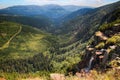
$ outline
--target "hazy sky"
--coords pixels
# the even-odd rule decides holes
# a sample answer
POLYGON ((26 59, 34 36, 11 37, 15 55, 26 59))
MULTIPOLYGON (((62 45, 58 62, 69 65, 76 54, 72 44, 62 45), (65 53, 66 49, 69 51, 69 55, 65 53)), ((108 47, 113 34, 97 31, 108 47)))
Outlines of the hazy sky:
POLYGON ((74 5, 85 6, 89 6, 96 7, 100 6, 114 2, 118 1, 120 0, 0 0, 0 8, 2 8, 15 5, 39 5, 52 4, 67 5, 74 5))

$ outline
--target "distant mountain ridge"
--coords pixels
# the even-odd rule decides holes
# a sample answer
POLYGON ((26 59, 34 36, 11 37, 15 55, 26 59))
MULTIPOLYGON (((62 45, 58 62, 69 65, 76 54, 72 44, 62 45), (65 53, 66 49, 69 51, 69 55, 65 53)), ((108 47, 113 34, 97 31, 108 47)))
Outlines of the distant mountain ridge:
POLYGON ((79 10, 83 8, 91 8, 93 7, 85 6, 79 6, 71 5, 67 5, 62 7, 65 9, 73 12, 79 10))
POLYGON ((16 15, 31 16, 43 15, 49 17, 50 18, 54 18, 52 19, 57 18, 59 18, 60 17, 68 14, 79 9, 84 8, 81 6, 75 6, 71 5, 65 6, 61 6, 53 4, 49 4, 49 5, 40 6, 34 5, 20 6, 14 6, 3 9, 0 10, 0 14, 3 14, 16 15))

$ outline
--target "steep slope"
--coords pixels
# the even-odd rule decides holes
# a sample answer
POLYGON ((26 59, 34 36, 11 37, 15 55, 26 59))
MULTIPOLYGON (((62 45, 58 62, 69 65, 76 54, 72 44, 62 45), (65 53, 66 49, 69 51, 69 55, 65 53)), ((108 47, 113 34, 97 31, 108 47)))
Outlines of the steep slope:
MULTIPOLYGON (((119 9, 115 9, 108 14, 103 17, 107 16, 108 17, 104 18, 105 21, 109 21, 107 23, 103 23, 103 25, 100 25, 100 27, 96 29, 94 33, 96 33, 97 34, 93 34, 91 38, 85 42, 84 42, 80 40, 68 46, 64 45, 62 45, 67 47, 64 47, 60 48, 61 53, 64 53, 60 55, 56 55, 55 59, 56 61, 53 66, 56 70, 56 71, 65 70, 71 74, 71 71, 74 75, 78 70, 78 72, 81 71, 80 75, 79 73, 77 79, 79 80, 79 78, 84 80, 85 78, 89 80, 89 78, 91 78, 91 76, 88 76, 89 75, 88 71, 92 69, 97 69, 98 72, 94 73, 94 70, 93 71, 93 73, 91 73, 92 71, 90 71, 90 75, 92 75, 92 79, 93 77, 95 80, 97 76, 98 77, 97 80, 98 79, 102 76, 106 79, 108 77, 108 79, 112 79, 108 76, 112 76, 113 79, 119 79, 119 75, 120 69, 119 70, 120 62, 120 55, 119 51, 120 51, 120 31, 120 22, 119 13, 119 9), (105 71, 107 68, 108 72, 107 73, 103 73, 102 70, 105 71), (109 53, 107 57, 106 55, 106 51, 107 52, 109 53), (77 64, 78 65, 74 65, 79 61, 81 62, 77 64), (102 73, 99 74, 99 72, 100 72, 102 73), (115 70, 112 69, 114 69, 115 66, 115 70), (114 74, 111 73, 114 72, 114 74), (102 75, 104 74, 105 76, 102 75), (101 53, 102 51, 102 55, 101 53), (111 68, 112 66, 113 68, 111 68), (116 74, 116 78, 115 76, 116 74), (105 20, 106 19, 108 20, 105 20), (57 65, 59 66, 56 66, 57 65)), ((102 21, 101 19, 100 21, 102 21)))
POLYGON ((105 18, 101 19, 104 21, 102 22, 108 22, 109 23, 115 21, 116 19, 120 19, 120 8, 117 9, 117 7, 115 10, 103 17, 105 18))
MULTIPOLYGON (((93 39, 89 46, 86 47, 86 52, 83 58, 83 61, 80 63, 84 62, 84 64, 81 64, 85 66, 78 66, 82 68, 84 67, 85 68, 86 66, 87 70, 89 70, 93 68, 98 68, 98 67, 102 69, 106 69, 107 67, 108 66, 112 66, 112 67, 116 65, 109 65, 112 62, 110 61, 117 59, 115 58, 119 58, 120 54, 119 52, 120 50, 120 19, 118 19, 111 23, 105 24, 102 25, 95 34, 93 39), (91 64, 89 68, 89 65, 90 59, 92 58, 93 56, 92 64, 91 64)), ((120 66, 118 62, 118 67, 120 66)))
POLYGON ((69 5, 65 5, 67 6, 62 6, 63 8, 72 12, 76 11, 83 8, 90 8, 87 6, 81 6, 69 5))
POLYGON ((115 10, 120 8, 120 1, 118 1, 118 2, 107 5, 97 8, 96 8, 92 10, 91 10, 84 15, 83 16, 79 16, 76 18, 72 20, 65 23, 64 26, 61 31, 63 31, 60 33, 65 34, 67 34, 68 33, 72 35, 73 37, 70 42, 74 42, 80 39, 82 39, 84 41, 88 40, 94 33, 100 25, 104 23, 102 19, 104 18, 104 16, 110 13, 115 10))
POLYGON ((91 10, 93 9, 91 8, 84 8, 80 9, 71 13, 63 18, 62 21, 62 22, 66 22, 71 20, 80 16, 83 16, 84 15, 91 10))
POLYGON ((84 78, 88 80, 88 79, 92 78, 91 79, 99 80, 102 74, 103 79, 113 79, 118 80, 120 79, 119 75, 120 71, 120 20, 119 9, 116 10, 105 16, 108 22, 109 20, 110 22, 102 24, 97 30, 94 35, 92 35, 91 39, 88 41, 86 42, 89 43, 86 47, 85 51, 82 55, 81 61, 76 65, 72 67, 74 68, 68 69, 68 72, 72 72, 77 75, 78 79, 79 80, 79 78, 84 80, 84 78))

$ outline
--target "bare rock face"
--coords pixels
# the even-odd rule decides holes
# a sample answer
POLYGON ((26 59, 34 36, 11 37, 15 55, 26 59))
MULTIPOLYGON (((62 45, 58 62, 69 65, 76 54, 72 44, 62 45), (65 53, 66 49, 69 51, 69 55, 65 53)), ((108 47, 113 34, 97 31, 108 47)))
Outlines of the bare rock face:
POLYGON ((101 39, 102 40, 107 40, 108 38, 108 37, 104 35, 101 31, 98 31, 98 33, 97 31, 95 35, 101 39))

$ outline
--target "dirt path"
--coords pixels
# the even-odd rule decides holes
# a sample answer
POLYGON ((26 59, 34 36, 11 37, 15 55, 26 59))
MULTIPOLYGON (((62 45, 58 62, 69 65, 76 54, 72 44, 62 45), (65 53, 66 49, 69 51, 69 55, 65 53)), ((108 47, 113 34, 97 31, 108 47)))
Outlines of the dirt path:
POLYGON ((0 46, 0 50, 4 49, 8 47, 9 47, 9 45, 12 39, 18 35, 21 31, 22 30, 22 26, 20 26, 20 28, 17 33, 16 33, 4 44, 1 48, 0 46))

